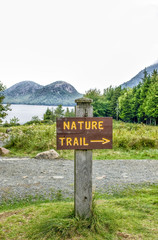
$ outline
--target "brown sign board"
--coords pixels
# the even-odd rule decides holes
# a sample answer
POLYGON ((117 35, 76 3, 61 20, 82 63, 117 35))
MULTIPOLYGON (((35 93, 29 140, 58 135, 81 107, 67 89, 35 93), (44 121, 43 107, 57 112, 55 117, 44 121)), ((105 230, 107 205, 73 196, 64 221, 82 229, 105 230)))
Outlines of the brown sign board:
POLYGON ((70 149, 88 149, 112 149, 112 118, 110 117, 76 117, 72 118, 58 118, 57 121, 57 149, 59 150, 70 149))

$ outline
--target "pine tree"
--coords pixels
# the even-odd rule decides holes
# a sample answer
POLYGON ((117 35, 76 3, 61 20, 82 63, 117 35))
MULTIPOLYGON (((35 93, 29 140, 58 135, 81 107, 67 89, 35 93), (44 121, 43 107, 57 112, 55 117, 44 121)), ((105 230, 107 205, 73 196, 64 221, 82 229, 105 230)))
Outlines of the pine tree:
POLYGON ((74 117, 75 115, 75 113, 72 108, 70 112, 69 108, 67 108, 65 113, 64 116, 67 117, 74 117))
POLYGON ((119 103, 120 117, 123 121, 128 122, 132 122, 132 116, 133 118, 132 113, 131 105, 132 93, 132 89, 128 90, 126 90, 126 92, 122 95, 119 97, 119 103))
POLYGON ((5 86, 0 82, 0 123, 2 123, 2 121, 7 115, 7 111, 12 109, 8 108, 11 106, 8 104, 4 105, 3 103, 4 97, 5 99, 3 92, 5 90, 5 86))
POLYGON ((145 112, 148 117, 149 119, 150 117, 150 122, 151 124, 153 119, 155 124, 155 126, 158 122, 158 74, 157 77, 157 81, 155 81, 156 77, 154 80, 151 85, 149 89, 148 94, 146 98, 146 103, 144 109, 145 107, 145 112))
POLYGON ((56 108, 54 113, 55 113, 56 118, 59 118, 64 116, 64 109, 63 109, 61 104, 56 107, 58 108, 56 108))
POLYGON ((140 105, 138 111, 138 118, 140 122, 145 122, 147 119, 147 117, 145 113, 145 103, 149 88, 151 82, 151 78, 149 74, 148 76, 146 69, 144 72, 144 76, 142 80, 143 80, 142 83, 140 94, 140 105))
POLYGON ((51 120, 51 115, 52 113, 50 109, 48 107, 43 117, 44 120, 47 121, 51 120))
POLYGON ((119 105, 118 98, 120 97, 121 93, 121 87, 118 87, 114 89, 113 94, 111 98, 110 105, 111 116, 115 119, 118 119, 119 111, 118 113, 119 105))
POLYGON ((141 86, 142 84, 141 83, 139 84, 135 87, 132 89, 132 94, 131 105, 132 117, 132 121, 137 123, 138 121, 138 110, 140 106, 140 96, 141 86))

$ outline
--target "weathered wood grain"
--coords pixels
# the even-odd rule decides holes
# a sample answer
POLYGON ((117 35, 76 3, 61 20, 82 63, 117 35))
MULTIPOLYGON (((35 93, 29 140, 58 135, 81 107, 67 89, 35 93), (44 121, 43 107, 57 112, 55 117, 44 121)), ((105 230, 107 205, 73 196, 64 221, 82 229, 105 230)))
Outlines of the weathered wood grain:
MULTIPOLYGON (((74 174, 74 190, 75 216, 77 216, 86 218, 90 217, 91 213, 92 201, 92 150, 75 150, 74 174)), ((91 105, 92 100, 83 98, 81 99, 77 99, 76 102, 77 103, 76 110, 76 117, 93 117, 93 108, 91 105)))

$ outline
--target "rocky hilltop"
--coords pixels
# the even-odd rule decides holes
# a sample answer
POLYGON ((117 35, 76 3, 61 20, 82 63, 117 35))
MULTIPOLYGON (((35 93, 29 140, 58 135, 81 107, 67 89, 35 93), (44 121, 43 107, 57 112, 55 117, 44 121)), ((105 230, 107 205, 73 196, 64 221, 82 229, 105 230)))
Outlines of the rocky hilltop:
POLYGON ((137 86, 142 79, 144 75, 144 71, 146 68, 146 70, 148 74, 152 74, 153 70, 157 70, 156 69, 158 70, 158 63, 157 63, 155 64, 154 64, 150 66, 145 68, 142 70, 135 76, 130 80, 126 82, 121 85, 122 88, 128 88, 126 87, 134 88, 132 87, 137 86))
POLYGON ((62 81, 57 81, 45 86, 40 85, 32 81, 22 81, 5 90, 4 93, 5 96, 4 103, 17 104, 22 104, 43 105, 58 105, 60 104, 69 106, 74 105, 74 99, 82 97, 82 94, 78 93, 76 89, 70 84, 66 82, 62 81))

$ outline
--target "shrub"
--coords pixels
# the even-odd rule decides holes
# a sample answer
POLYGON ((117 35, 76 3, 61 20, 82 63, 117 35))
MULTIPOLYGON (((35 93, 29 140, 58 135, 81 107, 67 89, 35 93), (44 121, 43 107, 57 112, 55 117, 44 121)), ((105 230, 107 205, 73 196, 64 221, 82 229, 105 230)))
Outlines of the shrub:
POLYGON ((51 125, 38 125, 22 126, 17 129, 18 128, 14 128, 10 135, 10 139, 9 140, 4 147, 18 149, 22 150, 27 153, 31 153, 33 151, 42 151, 57 147, 56 146, 55 135, 55 124, 51 125))

